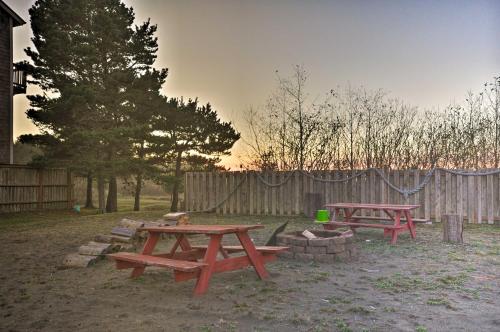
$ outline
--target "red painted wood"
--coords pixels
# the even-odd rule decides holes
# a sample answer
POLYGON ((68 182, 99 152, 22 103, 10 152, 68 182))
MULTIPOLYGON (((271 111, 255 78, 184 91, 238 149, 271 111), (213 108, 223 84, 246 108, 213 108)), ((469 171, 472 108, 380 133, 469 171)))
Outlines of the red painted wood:
MULTIPOLYGON (((256 250, 260 252, 267 253, 275 253, 284 251, 290 248, 289 247, 275 246, 255 246, 256 250)), ((228 253, 239 252, 244 251, 244 250, 243 246, 234 245, 232 246, 223 246, 222 248, 228 252, 228 253)), ((192 247, 195 249, 206 249, 208 245, 193 245, 192 247)))
POLYGON ((255 270, 261 279, 264 279, 270 276, 264 266, 262 259, 262 255, 256 249, 247 232, 237 232, 237 236, 252 264, 255 270))
POLYGON ((209 244, 204 256, 203 262, 208 266, 202 270, 197 281, 194 292, 195 295, 202 295, 207 291, 208 287, 209 281, 214 270, 216 259, 217 253, 221 244, 222 234, 211 234, 209 244))
POLYGON ((186 272, 182 271, 174 270, 174 280, 177 282, 187 281, 187 280, 199 278, 200 272, 201 271, 191 272, 186 272))
MULTIPOLYGON (((215 262, 215 267, 213 273, 219 273, 242 269, 253 265, 247 256, 240 256, 238 257, 233 257, 215 262)), ((186 280, 198 278, 200 272, 190 272, 174 271, 176 281, 186 281, 186 280)), ((276 255, 272 254, 264 254, 262 258, 264 263, 275 261, 277 259, 276 255)))
POLYGON ((411 215, 409 211, 404 211, 407 222, 407 224, 410 230, 410 233, 413 239, 417 238, 416 237, 416 228, 411 215))
MULTIPOLYGON (((333 215, 333 220, 323 225, 324 229, 335 229, 340 226, 349 226, 353 232, 360 227, 380 228, 384 229, 384 236, 391 235, 391 244, 395 244, 397 241, 398 234, 405 230, 409 230, 412 238, 416 237, 415 225, 411 216, 410 211, 419 207, 420 205, 379 204, 359 203, 336 203, 334 204, 325 204, 326 208, 332 209, 336 212, 333 215), (362 223, 356 221, 358 220, 363 220, 364 216, 355 216, 354 213, 360 209, 381 210, 393 221, 393 225, 370 223, 362 223), (344 212, 344 218, 343 222, 334 221, 341 208, 344 212), (403 213, 406 223, 401 226, 401 219, 403 213)), ((386 220, 386 218, 378 217, 370 218, 374 220, 386 220)))
POLYGON ((142 254, 147 255, 151 254, 153 251, 159 239, 159 234, 157 233, 150 233, 144 245, 142 252, 142 254))
MULTIPOLYGON (((241 269, 252 265, 252 263, 248 256, 241 256, 237 257, 234 257, 220 261, 216 262, 214 273, 217 273, 241 269)), ((276 256, 273 254, 268 254, 264 255, 261 255, 261 259, 262 263, 270 262, 276 260, 276 256)))
POLYGON ((348 226, 356 228, 357 227, 378 228, 391 229, 404 228, 405 226, 403 225, 397 226, 385 224, 366 223, 354 222, 341 222, 333 221, 328 223, 322 224, 325 226, 330 225, 340 227, 344 226, 348 226))
POLYGON ((354 209, 362 209, 383 210, 385 209, 390 210, 412 210, 421 206, 419 205, 408 205, 390 204, 386 204, 364 203, 335 203, 333 204, 326 204, 325 207, 330 208, 340 208, 345 209, 343 208, 354 209))
POLYGON ((263 225, 181 225, 177 226, 155 227, 147 227, 139 229, 143 231, 148 231, 154 233, 169 233, 176 234, 174 233, 191 234, 221 234, 234 233, 242 231, 247 231, 252 229, 263 228, 263 225))
POLYGON ((141 264, 145 266, 155 266, 160 267, 171 268, 175 270, 185 271, 189 272, 190 271, 197 270, 206 266, 205 263, 186 261, 166 258, 162 257, 125 252, 119 252, 121 253, 110 254, 107 256, 118 261, 122 261, 134 263, 141 264))
POLYGON ((169 253, 164 253, 152 255, 154 256, 180 260, 195 261, 204 257, 204 251, 197 249, 191 249, 193 250, 177 252, 173 254, 169 253))
POLYGON ((141 264, 124 261, 116 260, 116 267, 118 270, 123 269, 125 269, 139 267, 144 266, 141 264))
MULTIPOLYGON (((142 252, 143 255, 148 255, 152 253, 159 239, 160 234, 156 233, 149 233, 148 237, 144 245, 142 252)), ((135 278, 140 276, 144 273, 145 269, 145 265, 140 267, 135 267, 133 270, 131 274, 131 278, 135 278)))

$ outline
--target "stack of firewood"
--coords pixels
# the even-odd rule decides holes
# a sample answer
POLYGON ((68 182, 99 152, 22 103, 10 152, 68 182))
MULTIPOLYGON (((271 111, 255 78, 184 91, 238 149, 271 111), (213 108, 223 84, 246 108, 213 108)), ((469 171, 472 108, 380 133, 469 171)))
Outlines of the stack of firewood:
POLYGON ((69 254, 63 259, 63 265, 67 267, 88 267, 96 262, 105 255, 112 252, 123 251, 135 251, 144 240, 148 232, 141 232, 140 229, 146 227, 184 225, 189 223, 189 217, 187 213, 179 212, 177 213, 169 213, 163 216, 163 219, 152 221, 133 220, 124 218, 119 222, 118 226, 114 227, 109 234, 99 234, 95 236, 94 240, 87 243, 78 248, 78 252, 69 254))

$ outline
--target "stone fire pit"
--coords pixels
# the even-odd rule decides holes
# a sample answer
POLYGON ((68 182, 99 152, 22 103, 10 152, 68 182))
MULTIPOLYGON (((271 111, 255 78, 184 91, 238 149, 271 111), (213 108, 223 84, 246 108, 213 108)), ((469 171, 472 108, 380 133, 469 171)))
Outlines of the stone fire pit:
POLYGON ((357 249, 353 242, 353 234, 344 234, 340 232, 331 230, 313 230, 312 233, 318 237, 315 239, 309 239, 302 235, 302 231, 282 233, 277 236, 277 244, 280 246, 287 246, 291 248, 288 251, 280 253, 280 257, 296 259, 303 261, 313 261, 321 263, 332 263, 336 261, 345 261, 357 256, 357 249))

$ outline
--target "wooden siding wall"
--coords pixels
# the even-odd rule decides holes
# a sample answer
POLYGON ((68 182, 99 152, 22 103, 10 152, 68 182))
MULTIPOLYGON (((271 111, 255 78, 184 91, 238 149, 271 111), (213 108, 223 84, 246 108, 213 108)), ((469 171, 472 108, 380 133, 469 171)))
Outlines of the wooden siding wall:
MULTIPOLYGON (((185 193, 186 211, 203 211, 211 208, 222 202, 215 211, 220 214, 271 215, 297 215, 302 213, 305 193, 321 193, 326 203, 348 202, 411 204, 420 204, 420 208, 414 211, 413 216, 417 218, 431 219, 440 223, 441 215, 447 213, 458 213, 470 223, 491 223, 500 220, 500 174, 479 176, 466 176, 456 175, 440 170, 436 170, 424 188, 416 194, 407 198, 389 187, 375 171, 372 170, 349 181, 329 183, 318 181, 298 172, 294 172, 285 184, 277 187, 271 187, 264 184, 259 180, 256 172, 226 172, 222 173, 192 172, 185 174, 185 193)), ((392 184, 400 188, 415 188, 425 177, 427 170, 411 170, 399 171, 395 170, 383 172, 392 184)), ((351 176, 360 171, 327 171, 310 173, 315 177, 325 179, 341 179, 351 176)), ((289 176, 291 172, 261 172, 261 177, 271 184, 281 183, 289 176)))
POLYGON ((9 165, 0 165, 0 213, 38 210, 61 209, 65 209, 71 207, 73 203, 73 195, 72 176, 64 169, 36 169, 25 166, 9 165))

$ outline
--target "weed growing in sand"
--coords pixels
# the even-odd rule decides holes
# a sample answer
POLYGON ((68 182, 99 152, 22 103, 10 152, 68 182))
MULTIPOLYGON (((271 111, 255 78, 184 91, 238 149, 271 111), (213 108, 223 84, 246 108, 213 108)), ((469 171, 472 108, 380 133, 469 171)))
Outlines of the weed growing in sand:
POLYGON ((438 281, 442 283, 444 285, 448 287, 456 289, 462 287, 467 279, 468 277, 465 273, 461 273, 455 276, 449 275, 443 276, 445 277, 438 278, 438 281))
POLYGON ((355 307, 351 307, 346 311, 350 312, 365 315, 367 315, 371 313, 369 310, 362 306, 353 306, 355 307))
POLYGON ((342 332, 352 332, 348 325, 344 320, 340 318, 336 318, 335 321, 336 327, 342 332))
POLYGON ((447 299, 441 298, 429 298, 426 303, 429 305, 438 306, 444 306, 450 309, 452 309, 452 307, 450 303, 447 299))

